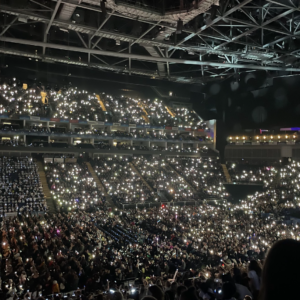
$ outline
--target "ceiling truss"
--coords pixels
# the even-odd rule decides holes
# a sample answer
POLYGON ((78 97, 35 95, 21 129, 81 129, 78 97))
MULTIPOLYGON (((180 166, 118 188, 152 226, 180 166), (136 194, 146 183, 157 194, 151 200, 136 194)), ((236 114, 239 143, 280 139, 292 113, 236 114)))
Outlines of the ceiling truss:
MULTIPOLYGON (((64 9, 64 5, 74 5, 86 13, 103 14, 99 1, 89 0, 76 1, 68 0, 54 0, 51 7, 30 0, 36 7, 19 9, 7 3, 0 5, 0 13, 8 19, 0 25, 0 52, 7 55, 17 55, 39 60, 73 64, 128 74, 134 74, 181 82, 201 83, 234 75, 237 71, 244 72, 262 70, 278 73, 300 73, 300 10, 295 1, 251 0, 220 1, 220 6, 216 7, 212 0, 207 0, 205 11, 191 16, 197 9, 181 14, 184 25, 180 34, 176 34, 178 18, 173 20, 167 15, 156 13, 147 18, 137 7, 130 8, 130 4, 117 4, 112 0, 108 0, 104 19, 96 26, 86 22, 77 22, 73 20, 63 20, 58 17, 58 12, 64 9), (18 33, 24 23, 28 25, 34 23, 43 28, 41 36, 31 38, 18 33), (111 25, 126 20, 137 23, 138 33, 119 29, 115 31, 111 25), (61 42, 56 37, 56 31, 68 33, 68 40, 61 42), (147 53, 143 48, 152 46, 158 55, 147 53), (61 53, 62 50, 74 56, 80 55, 77 61, 61 53), (105 47, 110 42, 115 42, 118 47, 105 47), (156 65, 165 69, 165 72, 158 72, 156 65), (39 47, 34 52, 30 47, 39 47), (191 66, 187 70, 186 65, 191 66)), ((206 0, 197 3, 204 4, 206 0)))

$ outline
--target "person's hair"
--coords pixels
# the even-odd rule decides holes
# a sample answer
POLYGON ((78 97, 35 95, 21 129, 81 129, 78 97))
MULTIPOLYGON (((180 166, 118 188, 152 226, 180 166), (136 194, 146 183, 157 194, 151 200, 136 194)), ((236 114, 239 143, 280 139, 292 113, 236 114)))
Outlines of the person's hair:
POLYGON ((164 300, 164 294, 161 288, 156 285, 152 285, 151 287, 150 285, 148 289, 153 297, 157 299, 155 300, 164 300))
POLYGON ((258 277, 261 277, 262 271, 257 261, 255 260, 251 260, 249 265, 248 269, 251 270, 255 271, 258 277))
POLYGON ((177 283, 175 282, 174 281, 171 285, 171 291, 173 291, 175 293, 177 289, 177 283))
POLYGON ((236 287, 234 283, 230 282, 225 282, 222 287, 222 292, 224 300, 225 299, 230 299, 235 296, 236 291, 236 287))
POLYGON ((258 300, 295 299, 299 299, 299 291, 297 287, 300 281, 300 272, 299 274, 300 264, 299 256, 300 250, 300 242, 290 239, 285 239, 274 244, 270 250, 265 261, 262 273, 262 282, 258 300))
POLYGON ((143 300, 156 300, 156 298, 152 296, 146 296, 141 299, 143 300))
POLYGON ((187 288, 185 286, 181 285, 182 286, 178 286, 177 289, 177 298, 179 298, 183 292, 187 290, 187 288))
POLYGON ((200 288, 203 293, 207 293, 209 289, 209 287, 207 283, 205 282, 201 282, 200 284, 200 288))
POLYGON ((121 292, 117 291, 116 291, 112 294, 110 294, 110 299, 113 300, 122 300, 123 298, 123 296, 121 292))
POLYGON ((181 293, 180 300, 199 300, 195 291, 195 289, 189 289, 181 293))
POLYGON ((174 300, 175 298, 175 293, 173 291, 169 290, 165 292, 165 300, 174 300))
POLYGON ((193 280, 187 279, 185 280, 184 281, 184 285, 188 288, 192 286, 193 284, 192 285, 192 281, 193 280))

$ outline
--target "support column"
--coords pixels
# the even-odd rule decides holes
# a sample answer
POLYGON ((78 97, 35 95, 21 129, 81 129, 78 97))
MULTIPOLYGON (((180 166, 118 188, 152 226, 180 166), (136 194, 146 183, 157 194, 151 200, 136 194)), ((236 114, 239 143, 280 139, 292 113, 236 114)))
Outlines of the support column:
POLYGON ((90 139, 90 144, 94 145, 94 139, 90 139))
POLYGON ((23 128, 27 127, 26 126, 26 120, 23 120, 23 128))
POLYGON ((26 146, 26 135, 24 135, 23 138, 24 143, 26 146))
POLYGON ((48 130, 49 132, 49 121, 46 122, 46 127, 48 130))
POLYGON ((73 145, 74 140, 72 136, 71 138, 68 138, 68 143, 71 145, 73 145))

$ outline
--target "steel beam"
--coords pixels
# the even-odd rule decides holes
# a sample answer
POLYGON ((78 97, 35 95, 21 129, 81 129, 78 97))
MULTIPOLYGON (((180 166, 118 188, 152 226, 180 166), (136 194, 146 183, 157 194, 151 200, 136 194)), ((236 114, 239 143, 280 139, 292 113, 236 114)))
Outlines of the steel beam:
POLYGON ((42 4, 33 0, 30 0, 30 2, 34 3, 40 6, 45 8, 49 11, 53 11, 53 9, 52 8, 42 4))
POLYGON ((206 42, 205 39, 202 38, 201 35, 198 35, 199 38, 211 49, 213 49, 213 47, 206 42))
POLYGON ((93 43, 92 49, 95 49, 93 48, 97 47, 98 43, 101 41, 103 37, 101 36, 100 36, 95 43, 94 45, 93 43))
MULTIPOLYGON (((167 73, 169 79, 170 77, 170 70, 169 63, 168 61, 166 65, 167 67, 167 73)), ((165 57, 168 58, 168 50, 166 47, 165 52, 165 57)))
POLYGON ((196 35, 197 35, 208 28, 212 26, 227 16, 231 14, 242 7, 248 3, 252 1, 253 0, 244 0, 244 1, 237 5, 232 8, 226 12, 225 12, 223 16, 219 16, 210 22, 212 23, 202 26, 196 33, 192 33, 175 45, 178 46, 190 39, 196 35))
POLYGON ((221 36, 228 40, 230 40, 230 38, 229 37, 225 35, 217 29, 212 26, 210 27, 221 36))
POLYGON ((158 50, 161 56, 161 57, 165 57, 164 53, 162 51, 158 46, 157 48, 158 50))
MULTIPOLYGON (((53 22, 54 25, 67 29, 72 28, 73 31, 80 31, 78 32, 90 31, 95 32, 96 29, 88 26, 82 25, 77 24, 75 25, 70 22, 63 21, 55 19, 53 22)), ((197 51, 194 46, 190 45, 184 45, 177 47, 169 43, 165 43, 153 41, 142 39, 141 42, 146 44, 150 44, 154 46, 166 47, 170 50, 177 49, 185 49, 189 50, 197 51)), ((100 40, 104 37, 114 39, 118 38, 126 41, 130 43, 134 42, 136 39, 135 37, 124 34, 117 34, 117 33, 105 30, 102 30, 100 34, 101 34, 100 40)), ((246 25, 250 27, 261 28, 261 27, 243 20, 236 19, 231 17, 227 17, 223 18, 229 21, 236 22, 246 25)), ((26 14, 27 17, 33 20, 38 20, 41 22, 48 23, 49 19, 39 15, 30 13, 32 14, 26 14)), ((20 13, 14 9, 6 6, 0 5, 0 12, 9 13, 13 15, 19 15, 20 13)), ((281 30, 267 27, 264 29, 286 35, 287 33, 281 30)), ((257 45, 249 43, 235 41, 235 43, 246 45, 254 47, 258 47, 257 45)), ((223 40, 222 38, 215 36, 203 33, 200 34, 203 36, 211 37, 213 38, 223 40)), ((173 28, 168 26, 164 24, 165 28, 173 28)), ((282 49, 280 53, 287 54, 282 49)), ((124 51, 128 49, 128 47, 122 50, 124 51)), ((274 52, 271 48, 268 50, 274 52)), ((191 32, 190 30, 185 32, 191 32)), ((146 22, 150 24, 152 23, 146 22)))
MULTIPOLYGON (((112 65, 101 64, 95 63, 91 63, 89 66, 87 62, 81 61, 76 61, 67 59, 63 57, 56 57, 50 56, 46 54, 45 56, 41 55, 34 55, 30 52, 15 50, 7 48, 4 48, 0 47, 0 53, 4 53, 10 55, 16 55, 24 57, 42 60, 44 60, 48 62, 52 62, 64 63, 69 65, 73 65, 83 67, 81 66, 88 67, 92 67, 98 69, 110 71, 122 72, 127 71, 123 68, 125 67, 120 67, 112 65)), ((139 75, 148 76, 153 77, 151 76, 156 76, 157 78, 157 74, 153 71, 153 72, 146 70, 132 69, 132 73, 139 75)))
MULTIPOLYGON (((225 19, 223 15, 222 19, 232 20, 232 21, 243 24, 246 26, 251 26, 249 27, 257 26, 257 29, 261 28, 263 30, 261 31, 266 30, 274 32, 281 34, 287 34, 287 32, 285 32, 276 28, 268 27, 264 26, 265 28, 261 26, 253 24, 241 19, 236 19, 229 17, 225 17, 225 19)), ((270 3, 263 6, 256 6, 250 7, 246 5, 242 7, 246 8, 250 8, 255 9, 263 7, 267 10, 265 16, 270 8, 270 7, 271 3, 272 3, 277 3, 275 4, 282 5, 281 7, 272 7, 272 9, 282 9, 282 7, 292 9, 293 7, 288 6, 276 1, 270 0, 268 0, 268 2, 272 2, 270 3)), ((95 6, 80 4, 77 5, 77 6, 85 9, 94 11, 101 12, 101 9, 95 6)), ((106 12, 110 15, 113 15, 117 17, 128 19, 132 19, 131 15, 125 16, 127 15, 122 15, 118 13, 106 12)), ((152 21, 140 19, 139 21, 143 23, 145 23, 153 25, 152 29, 153 28, 158 24, 152 21)), ((238 26, 240 25, 235 25, 219 24, 215 24, 215 26, 238 26)), ((164 24, 164 27, 170 29, 174 30, 174 27, 167 25, 169 24, 164 24)), ((72 4, 73 3, 68 0, 62 0, 62 3, 72 4)), ((183 29, 183 31, 192 34, 194 34, 194 32, 189 30, 183 29)), ((174 47, 170 47, 171 45, 168 46, 172 49, 170 50, 174 49, 174 47)), ((297 10, 300 10, 300 9, 295 8, 293 9, 297 10)), ((258 46, 256 45, 252 45, 253 47, 258 46)), ((237 42, 237 43, 244 44, 244 43, 237 42)), ((103 37, 98 38, 101 40, 103 37)), ((250 42, 248 46, 251 46, 250 42)), ((53 1, 57 1, 59 0, 55 0, 53 1)), ((128 48, 124 49, 127 50, 128 48)))
POLYGON ((256 30, 256 28, 253 28, 249 30, 244 32, 239 35, 234 37, 230 40, 223 43, 215 47, 214 46, 214 50, 216 50, 230 43, 235 41, 244 36, 251 33, 252 32, 256 30))
POLYGON ((17 44, 29 45, 39 47, 47 47, 55 49, 78 52, 85 53, 91 53, 91 54, 108 56, 112 57, 127 58, 131 57, 133 59, 141 61, 146 61, 155 63, 159 62, 166 63, 182 64, 187 65, 196 65, 211 66, 221 68, 232 68, 243 69, 262 70, 281 71, 296 72, 300 72, 300 68, 290 68, 270 66, 266 66, 238 64, 221 63, 206 61, 202 61, 184 60, 168 58, 160 57, 156 57, 141 55, 121 53, 109 51, 90 49, 51 43, 39 42, 37 41, 20 39, 0 36, 0 41, 17 44))
POLYGON ((55 17, 61 3, 61 0, 57 0, 59 1, 57 2, 51 17, 45 32, 46 36, 47 35, 49 31, 51 26, 52 26, 53 21, 55 17))
POLYGON ((233 42, 246 35, 260 28, 262 28, 262 29, 267 25, 295 11, 295 9, 291 9, 289 10, 284 12, 264 22, 261 26, 257 26, 235 37, 230 41, 223 43, 214 48, 215 50, 220 48, 228 44, 229 43, 233 42))
POLYGON ((249 19, 255 24, 258 25, 257 21, 246 11, 244 9, 240 8, 240 11, 244 13, 248 18, 249 19))
POLYGON ((77 36, 78 36, 82 43, 85 47, 86 48, 88 48, 88 46, 84 40, 79 32, 76 32, 77 36))
MULTIPOLYGON (((24 25, 24 22, 18 22, 20 23, 15 22, 9 27, 16 27, 14 26, 24 25)), ((28 25, 40 23, 39 21, 32 21, 30 22, 25 23, 28 25)), ((6 27, 6 26, 2 24, 1 26, 0 24, 0 27, 6 27)))
MULTIPOLYGON (((132 63, 131 59, 133 58, 129 57, 129 75, 131 75, 131 61, 132 63)), ((129 54, 131 54, 131 44, 129 47, 129 54)))
POLYGON ((291 7, 291 6, 284 4, 286 3, 282 3, 279 1, 271 0, 267 0, 267 2, 275 4, 286 8, 291 9, 292 8, 297 9, 295 5, 295 7, 291 7))
MULTIPOLYGON (((73 24, 72 22, 55 19, 53 22, 54 25, 69 30, 83 32, 88 32, 95 33, 96 29, 90 26, 79 24, 73 24)), ((102 38, 119 39, 126 42, 131 43, 135 41, 136 37, 126 34, 118 33, 111 31, 105 30, 101 30, 98 34, 102 38)), ((145 39, 141 39, 141 43, 142 43, 154 46, 169 47, 174 46, 170 43, 167 43, 153 40, 145 39)), ((31 13, 32 14, 26 13, 27 17, 35 21, 39 20, 41 22, 45 23, 49 23, 49 18, 37 14, 31 13)), ((22 15, 19 11, 7 6, 0 5, 0 12, 7 13, 13 15, 22 15)), ((182 48, 181 46, 177 48, 182 48)))
MULTIPOLYGON (((91 47, 91 38, 88 38, 88 47, 86 47, 90 49, 91 47)), ((90 64, 91 60, 91 53, 88 53, 88 64, 90 64)))
POLYGON ((120 61, 113 63, 112 66, 122 63, 128 60, 126 59, 128 58, 124 59, 123 59, 120 61))
MULTIPOLYGON (((50 29, 52 25, 54 19, 61 3, 61 0, 57 0, 59 1, 57 2, 53 12, 51 16, 50 20, 45 31, 44 36, 44 42, 47 42, 47 36, 50 29)), ((46 47, 43 47, 43 55, 45 55, 46 49, 46 47)))
MULTIPOLYGON (((88 46, 86 43, 79 32, 76 32, 78 36, 83 44, 85 48, 91 48, 91 40, 90 38, 88 42, 89 44, 88 46)), ((96 56, 97 55, 92 54, 92 56, 102 62, 107 65, 110 65, 105 61, 103 60, 96 56)), ((89 52, 88 54, 88 62, 90 65, 90 58, 91 54, 89 52)))
POLYGON ((292 38, 290 37, 300 38, 300 32, 297 32, 299 33, 291 36, 290 35, 282 37, 278 39, 272 41, 268 43, 263 45, 264 48, 268 47, 268 46, 276 44, 287 39, 292 38))
POLYGON ((108 66, 110 65, 105 61, 97 56, 93 54, 92 55, 93 57, 100 61, 104 64, 108 66))
POLYGON ((144 32, 140 37, 130 44, 130 46, 131 46, 138 42, 139 41, 148 33, 158 25, 160 24, 161 20, 159 20, 159 21, 144 32))
MULTIPOLYGON (((95 6, 81 4, 77 4, 76 6, 82 8, 98 12, 102 12, 103 11, 95 6)), ((113 12, 107 12, 108 15, 112 15, 121 18, 133 20, 131 15, 122 15, 116 12, 112 13, 113 12)), ((156 23, 152 21, 141 19, 140 18, 138 22, 145 23, 152 25, 156 25, 156 23)), ((249 26, 254 25, 254 24, 249 23, 241 19, 235 19, 235 21, 249 26), (243 23, 246 22, 247 24, 243 23)), ((164 24, 164 27, 175 31, 175 28, 167 24, 164 24)), ((62 0, 61 4, 62 3, 71 4, 75 4, 68 0, 62 0)), ((186 32, 191 34, 195 33, 193 31, 185 29, 183 29, 183 32, 186 32)), ((276 31, 276 28, 268 28, 268 30, 276 32, 281 33, 280 31, 276 31)), ((268 0, 270 2, 276 3, 282 5, 279 2, 268 0)), ((280 7, 272 7, 272 9, 283 9, 280 7)), ((233 18, 227 18, 229 17, 224 18, 224 16, 223 15, 222 19, 228 19, 229 20, 233 18)), ((284 6, 288 8, 292 8, 292 7, 284 5, 282 6, 284 6)), ((257 9, 256 8, 256 6, 254 7, 247 7, 249 8, 257 9)), ((57 2, 59 0, 52 0, 57 2)), ((242 6, 246 8, 247 6, 242 6)), ((258 9, 260 7, 258 6, 257 6, 258 9)), ((217 26, 221 26, 221 25, 217 25, 217 26)), ((223 25, 223 26, 227 26, 226 25, 223 25)), ((267 5, 264 6, 267 7, 267 5)), ((231 25, 227 25, 228 26, 230 26, 231 25)))
POLYGON ((6 31, 17 21, 18 17, 15 17, 3 30, 0 34, 0 36, 3 36, 6 31))
POLYGON ((254 23, 249 23, 248 21, 240 19, 238 19, 230 17, 227 17, 223 19, 226 20, 242 24, 246 25, 250 27, 254 27, 258 29, 262 29, 261 28, 274 32, 281 34, 288 34, 288 32, 284 31, 281 30, 276 28, 253 24, 254 23))
POLYGON ((173 50, 170 54, 169 57, 172 57, 174 53, 177 49, 176 48, 174 49, 173 50))
POLYGON ((275 21, 295 11, 297 9, 293 8, 291 9, 290 9, 266 21, 262 24, 262 27, 266 26, 266 25, 275 21))
MULTIPOLYGON (((203 78, 204 75, 204 66, 202 65, 201 68, 201 72, 203 78)), ((202 56, 201 54, 199 58, 200 60, 201 62, 202 60, 202 56)))
MULTIPOLYGON (((113 14, 114 12, 113 10, 112 14, 108 15, 105 19, 100 25, 96 31, 92 36, 90 39, 92 40, 93 39, 96 34, 97 36, 97 34, 102 28, 110 18, 113 14)), ((94 48, 96 47, 99 42, 98 40, 93 47, 94 48)))

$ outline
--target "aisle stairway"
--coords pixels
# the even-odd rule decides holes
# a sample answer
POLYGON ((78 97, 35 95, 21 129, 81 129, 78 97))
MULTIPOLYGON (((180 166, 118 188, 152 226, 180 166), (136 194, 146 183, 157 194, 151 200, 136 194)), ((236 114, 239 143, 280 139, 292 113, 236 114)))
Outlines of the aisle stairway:
POLYGON ((142 116, 146 123, 150 123, 150 121, 148 117, 148 116, 143 114, 142 116))
POLYGON ((223 168, 223 172, 225 176, 226 180, 227 183, 231 183, 232 182, 231 177, 228 171, 226 164, 221 164, 222 168, 223 168))
POLYGON ((183 178, 185 182, 189 187, 193 193, 197 193, 197 190, 187 181, 185 177, 178 173, 176 170, 172 165, 165 161, 165 165, 170 167, 176 174, 179 177, 183 178))
POLYGON ((102 111, 107 111, 105 106, 99 95, 97 93, 96 98, 97 98, 100 105, 102 109, 102 111))
POLYGON ((47 204, 49 212, 50 213, 55 213, 56 211, 56 207, 53 199, 47 182, 46 175, 44 171, 44 166, 42 162, 40 161, 35 161, 37 165, 38 169, 39 179, 41 185, 43 189, 43 191, 47 204))
POLYGON ((141 109, 142 107, 142 109, 146 116, 147 114, 148 116, 148 113, 146 109, 145 110, 145 105, 140 101, 139 100, 138 105, 141 109))
POLYGON ((172 110, 173 109, 167 106, 165 106, 165 107, 167 111, 172 117, 176 117, 176 115, 174 111, 172 110))
POLYGON ((153 188, 150 186, 144 178, 136 167, 132 162, 129 162, 129 164, 134 172, 140 177, 144 184, 148 187, 151 192, 154 192, 153 188))
POLYGON ((110 207, 115 207, 115 205, 111 199, 111 198, 108 194, 105 187, 101 181, 100 180, 93 168, 89 162, 86 162, 86 164, 90 173, 95 181, 98 189, 105 195, 106 199, 106 204, 110 207))

